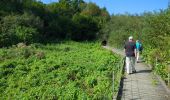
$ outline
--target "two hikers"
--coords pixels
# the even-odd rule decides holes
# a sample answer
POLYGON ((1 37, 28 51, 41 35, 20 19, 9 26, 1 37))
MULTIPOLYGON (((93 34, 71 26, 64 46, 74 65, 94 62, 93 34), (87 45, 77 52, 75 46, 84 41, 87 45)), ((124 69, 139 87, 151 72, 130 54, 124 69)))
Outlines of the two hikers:
POLYGON ((131 35, 129 38, 129 39, 125 44, 124 49, 126 57, 126 66, 127 74, 131 74, 136 72, 135 67, 135 60, 139 61, 139 54, 141 50, 141 45, 137 39, 136 43, 131 35))

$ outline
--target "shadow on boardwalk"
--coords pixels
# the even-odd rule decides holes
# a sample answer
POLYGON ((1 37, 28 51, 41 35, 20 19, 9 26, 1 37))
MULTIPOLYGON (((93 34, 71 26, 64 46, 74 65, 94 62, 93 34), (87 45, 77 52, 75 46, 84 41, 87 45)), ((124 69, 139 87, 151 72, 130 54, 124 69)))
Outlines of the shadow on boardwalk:
POLYGON ((151 73, 151 70, 140 70, 135 73, 151 73))

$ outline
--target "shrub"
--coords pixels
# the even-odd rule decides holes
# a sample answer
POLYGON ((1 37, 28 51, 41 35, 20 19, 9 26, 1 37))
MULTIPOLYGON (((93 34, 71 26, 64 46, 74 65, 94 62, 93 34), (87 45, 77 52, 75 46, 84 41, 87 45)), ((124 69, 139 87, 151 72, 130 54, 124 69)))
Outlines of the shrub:
POLYGON ((40 36, 39 33, 40 28, 42 28, 42 22, 39 17, 37 17, 31 14, 25 13, 22 15, 13 15, 13 14, 3 17, 0 24, 0 39, 1 43, 0 46, 6 46, 18 43, 18 42, 22 42, 29 43, 33 41, 37 41, 37 36, 40 36))
POLYGON ((36 53, 36 57, 39 59, 44 59, 45 57, 45 53, 41 51, 40 51, 36 53))

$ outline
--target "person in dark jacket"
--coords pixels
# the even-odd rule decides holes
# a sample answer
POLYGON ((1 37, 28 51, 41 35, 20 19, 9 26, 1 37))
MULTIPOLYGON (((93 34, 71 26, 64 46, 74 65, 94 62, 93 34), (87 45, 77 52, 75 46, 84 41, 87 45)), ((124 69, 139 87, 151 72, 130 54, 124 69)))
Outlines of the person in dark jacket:
POLYGON ((136 45, 134 40, 133 42, 133 37, 131 36, 130 35, 129 39, 125 44, 124 49, 126 57, 126 68, 127 74, 132 74, 130 73, 136 72, 135 67, 136 52, 136 45))

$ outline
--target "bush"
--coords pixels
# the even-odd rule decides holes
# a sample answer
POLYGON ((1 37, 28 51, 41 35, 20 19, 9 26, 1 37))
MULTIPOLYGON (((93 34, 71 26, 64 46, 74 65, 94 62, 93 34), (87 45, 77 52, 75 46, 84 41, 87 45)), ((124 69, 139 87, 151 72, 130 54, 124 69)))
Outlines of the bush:
POLYGON ((45 53, 44 52, 40 52, 40 51, 36 53, 36 57, 39 59, 41 59, 45 58, 45 53))
POLYGON ((20 42, 23 42, 27 44, 28 43, 34 42, 33 41, 33 40, 37 35, 37 30, 33 28, 29 27, 19 26, 17 26, 15 30, 16 36, 20 42))
POLYGON ((42 22, 39 17, 37 17, 33 15, 26 13, 22 14, 24 15, 9 15, 2 18, 0 25, 0 42, 1 42, 0 46, 6 46, 19 43, 19 42, 30 43, 34 41, 37 41, 38 38, 36 37, 40 36, 39 34, 39 30, 41 29, 43 24, 42 23, 42 22))

